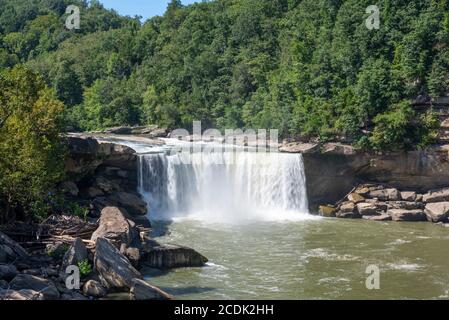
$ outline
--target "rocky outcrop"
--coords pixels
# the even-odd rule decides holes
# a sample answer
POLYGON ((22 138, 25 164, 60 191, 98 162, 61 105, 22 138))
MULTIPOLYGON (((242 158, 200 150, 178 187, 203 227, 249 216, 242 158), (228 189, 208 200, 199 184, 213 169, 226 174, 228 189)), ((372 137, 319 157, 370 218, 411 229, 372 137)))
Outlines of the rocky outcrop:
POLYGON ((14 261, 18 259, 27 259, 29 256, 25 249, 18 244, 5 234, 0 231, 0 263, 5 263, 14 261))
POLYGON ((54 283, 46 279, 30 275, 24 274, 19 274, 9 283, 10 289, 19 291, 25 289, 26 289, 41 293, 44 296, 45 300, 56 300, 60 298, 60 294, 54 283))
POLYGON ((449 216, 449 202, 439 202, 437 203, 428 203, 425 207, 425 213, 427 217, 428 220, 432 222, 442 222, 446 221, 449 216))
POLYGON ((416 210, 396 209, 390 209, 392 210, 388 210, 387 214, 390 215, 393 221, 426 221, 426 216, 423 211, 424 210, 416 210))
POLYGON ((176 245, 161 245, 156 243, 156 245, 152 246, 144 252, 141 263, 149 267, 161 269, 179 268, 186 267, 200 267, 205 265, 208 261, 208 259, 199 253, 192 249, 187 247, 176 245))
POLYGON ((133 279, 137 278, 140 279, 142 278, 141 274, 134 268, 126 257, 109 241, 103 238, 98 238, 96 241, 96 248, 94 260, 94 266, 96 271, 97 271, 103 285, 109 289, 120 291, 130 290, 133 285, 133 279))

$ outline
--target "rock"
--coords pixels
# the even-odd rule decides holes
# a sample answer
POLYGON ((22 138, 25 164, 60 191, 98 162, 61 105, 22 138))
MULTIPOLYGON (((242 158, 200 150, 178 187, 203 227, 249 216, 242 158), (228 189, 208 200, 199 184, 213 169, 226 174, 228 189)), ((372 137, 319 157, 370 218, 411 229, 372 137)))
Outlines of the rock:
POLYGON ((29 256, 27 252, 17 243, 6 235, 4 233, 0 232, 0 263, 3 262, 7 262, 15 260, 18 258, 27 259, 29 256))
POLYGON ((95 178, 94 186, 103 192, 108 194, 120 190, 120 186, 115 182, 104 177, 100 177, 102 176, 95 178))
POLYGON ((82 191, 83 196, 87 198, 93 199, 94 198, 100 197, 104 195, 104 193, 101 189, 94 187, 88 187, 88 188, 82 191))
POLYGON ((321 149, 321 153, 324 154, 346 155, 355 155, 356 153, 355 149, 353 146, 340 143, 325 143, 321 149))
POLYGON ((354 212, 355 208, 355 204, 352 202, 346 202, 342 203, 339 209, 340 212, 343 213, 350 213, 354 212))
POLYGON ((416 197, 415 201, 418 202, 423 202, 423 195, 421 194, 417 194, 416 197))
POLYGON ((66 252, 64 256, 62 265, 64 271, 68 266, 72 265, 76 266, 81 262, 88 259, 88 254, 87 249, 81 238, 77 238, 72 244, 67 252, 66 252))
POLYGON ((155 246, 143 254, 141 261, 144 265, 149 267, 163 269, 177 268, 188 267, 200 267, 205 265, 208 261, 208 259, 193 249, 184 246, 174 245, 158 245, 160 246, 155 246))
POLYGON ((0 280, 10 280, 14 278, 18 273, 18 271, 16 267, 14 265, 10 264, 0 264, 0 280))
POLYGON ((47 255, 56 259, 62 259, 70 247, 70 246, 62 242, 58 242, 54 243, 48 244, 47 243, 45 251, 47 255))
POLYGON ((289 153, 314 153, 319 152, 320 148, 320 145, 316 143, 312 143, 292 142, 294 143, 289 143, 282 145, 279 149, 280 152, 289 153))
POLYGON ((423 201, 427 203, 444 202, 449 201, 449 188, 444 188, 442 189, 430 191, 427 194, 423 195, 423 201))
POLYGON ((148 211, 147 208, 147 203, 141 199, 139 195, 137 194, 122 192, 118 192, 109 197, 109 198, 117 202, 119 207, 125 208, 128 213, 132 215, 146 215, 148 211))
POLYGON ((138 232, 126 217, 126 211, 122 209, 115 207, 105 207, 101 212, 101 216, 100 220, 99 227, 92 235, 91 240, 95 242, 99 238, 104 238, 109 240, 119 249, 121 245, 123 243, 129 247, 135 245, 140 241, 138 232))
POLYGON ((7 289, 9 287, 9 283, 8 282, 4 280, 0 280, 0 290, 7 289))
POLYGON ((335 217, 337 209, 335 207, 329 206, 324 206, 324 205, 319 207, 319 212, 321 216, 326 217, 335 217))
POLYGON ((389 210, 388 210, 387 214, 391 216, 393 221, 426 221, 426 215, 425 215, 423 210, 415 210, 395 209, 391 209, 389 210))
POLYGON ((168 129, 164 128, 160 128, 152 130, 148 133, 143 132, 143 134, 147 134, 150 138, 165 138, 167 137, 168 129))
POLYGON ((438 202, 436 203, 428 203, 425 207, 425 213, 427 217, 428 221, 435 222, 446 222, 449 216, 449 202, 438 202))
POLYGON ((369 194, 370 190, 368 187, 358 187, 354 192, 360 195, 365 197, 366 196, 369 194))
POLYGON ((358 203, 366 201, 365 200, 365 198, 359 194, 357 193, 352 193, 348 196, 348 200, 354 203, 354 204, 358 204, 358 203))
POLYGON ((399 201, 395 201, 393 202, 388 202, 388 209, 402 209, 409 210, 424 209, 424 204, 419 202, 399 201))
POLYGON ((109 241, 103 238, 98 238, 96 241, 96 250, 94 260, 94 266, 96 271, 97 271, 102 284, 108 288, 118 290, 131 289, 133 284, 132 280, 135 278, 142 278, 141 274, 134 268, 126 257, 109 241))
POLYGON ((370 191, 368 195, 372 198, 376 198, 382 201, 388 201, 386 200, 395 201, 401 200, 401 196, 399 191, 398 190, 393 188, 388 188, 390 189, 385 189, 370 191))
POLYGON ((401 196, 402 200, 412 202, 416 200, 416 192, 401 192, 401 196))
POLYGON ((65 293, 61 295, 61 300, 70 301, 83 301, 88 300, 86 297, 81 294, 77 292, 72 292, 68 293, 65 293))
POLYGON ((83 287, 83 291, 84 295, 93 297, 98 298, 100 298, 106 296, 107 292, 106 288, 104 288, 98 281, 92 280, 90 280, 85 283, 83 287))
POLYGON ((382 215, 365 216, 361 217, 364 219, 372 221, 391 221, 392 219, 392 217, 390 215, 386 214, 380 214, 382 215))
POLYGON ((122 246, 120 250, 121 253, 125 255, 132 264, 135 268, 136 267, 139 265, 140 255, 140 250, 137 248, 129 248, 124 244, 122 244, 122 246))
POLYGON ((121 126, 119 127, 107 128, 107 129, 103 131, 103 133, 110 134, 125 135, 127 135, 131 134, 133 129, 130 127, 125 126, 121 126))
POLYGON ((359 219, 363 216, 360 215, 356 212, 344 212, 339 211, 336 215, 337 218, 354 219, 359 219))
POLYGON ((34 276, 30 275, 22 274, 18 274, 10 283, 10 289, 17 290, 28 289, 42 293, 46 300, 55 300, 59 299, 60 295, 55 285, 49 280, 34 276))
POLYGON ((385 213, 386 210, 387 212, 387 206, 384 202, 380 202, 376 200, 372 201, 366 200, 368 202, 362 202, 357 204, 357 210, 360 215, 365 216, 370 216, 379 215, 385 213))
POLYGON ((66 182, 62 182, 59 186, 59 190, 60 189, 62 193, 75 197, 78 196, 79 192, 79 190, 76 184, 72 181, 64 181, 66 182))
POLYGON ((41 293, 33 290, 25 289, 24 289, 16 291, 17 290, 0 290, 0 300, 44 300, 44 295, 41 293))
POLYGON ((133 300, 172 300, 173 298, 172 296, 166 293, 160 289, 156 287, 151 285, 144 281, 140 279, 133 279, 131 288, 130 293, 130 299, 133 300))

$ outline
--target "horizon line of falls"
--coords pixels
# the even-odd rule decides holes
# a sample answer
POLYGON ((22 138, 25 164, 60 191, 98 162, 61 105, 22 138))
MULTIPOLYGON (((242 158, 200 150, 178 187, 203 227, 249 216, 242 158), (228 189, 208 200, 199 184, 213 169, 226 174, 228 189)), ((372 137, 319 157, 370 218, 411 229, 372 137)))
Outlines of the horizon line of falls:
POLYGON ((155 220, 170 220, 174 218, 187 218, 215 223, 229 223, 256 220, 268 221, 279 220, 298 220, 305 219, 308 215, 308 202, 302 154, 264 153, 238 151, 233 153, 209 154, 200 153, 200 161, 185 161, 184 154, 180 153, 171 154, 163 153, 143 154, 139 155, 139 191, 148 203, 150 217, 155 220))

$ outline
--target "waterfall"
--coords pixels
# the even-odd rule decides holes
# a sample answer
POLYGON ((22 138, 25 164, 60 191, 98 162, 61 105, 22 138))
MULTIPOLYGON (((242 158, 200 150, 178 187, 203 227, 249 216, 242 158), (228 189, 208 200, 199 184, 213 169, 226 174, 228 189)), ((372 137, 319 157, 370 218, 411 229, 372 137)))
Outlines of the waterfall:
POLYGON ((182 162, 182 154, 169 154, 165 152, 139 155, 139 188, 141 193, 148 202, 152 219, 169 219, 187 217, 212 222, 230 222, 246 220, 296 220, 306 218, 308 210, 306 183, 302 154, 238 152, 233 155, 233 162, 229 157, 213 154, 202 156, 202 161, 187 163, 182 162), (222 156, 222 162, 216 161, 217 156, 222 156))

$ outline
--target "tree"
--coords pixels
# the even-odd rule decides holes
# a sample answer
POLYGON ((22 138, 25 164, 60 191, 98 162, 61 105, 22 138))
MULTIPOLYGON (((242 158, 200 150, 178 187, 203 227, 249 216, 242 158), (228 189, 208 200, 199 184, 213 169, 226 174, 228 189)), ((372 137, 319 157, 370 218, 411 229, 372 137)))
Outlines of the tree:
POLYGON ((62 103, 55 99, 51 90, 46 86, 41 78, 23 66, 18 66, 8 71, 0 73, 0 155, 0 206, 6 208, 4 214, 0 219, 13 219, 16 215, 21 214, 38 218, 44 216, 46 212, 46 200, 54 183, 60 180, 63 174, 64 155, 59 132, 61 131, 62 117, 64 107, 62 103))

